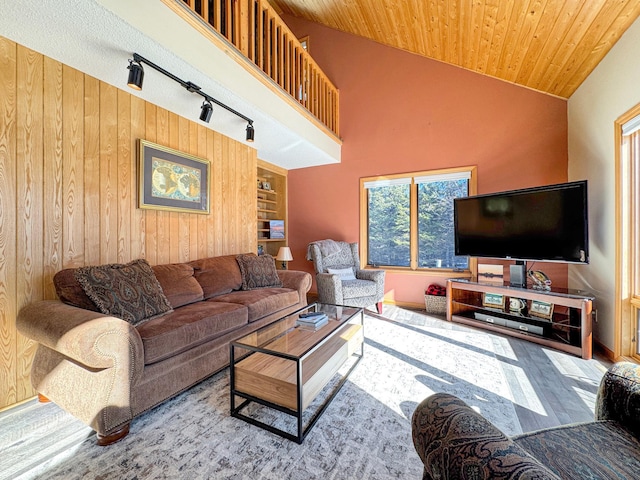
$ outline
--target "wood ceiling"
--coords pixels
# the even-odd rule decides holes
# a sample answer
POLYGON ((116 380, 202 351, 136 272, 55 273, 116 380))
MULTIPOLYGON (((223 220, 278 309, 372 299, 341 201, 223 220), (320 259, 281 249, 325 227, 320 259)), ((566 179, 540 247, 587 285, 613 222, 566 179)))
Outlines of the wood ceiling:
POLYGON ((640 1, 636 0, 268 0, 279 13, 285 13, 427 57, 567 99, 575 91, 632 23, 640 14, 640 1))

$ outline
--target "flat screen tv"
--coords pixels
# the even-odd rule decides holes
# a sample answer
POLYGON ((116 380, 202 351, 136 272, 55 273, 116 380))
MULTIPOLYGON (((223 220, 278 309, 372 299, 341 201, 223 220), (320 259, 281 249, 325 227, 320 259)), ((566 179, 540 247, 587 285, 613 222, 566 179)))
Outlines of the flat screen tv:
POLYGON ((465 256, 532 261, 543 261, 587 264, 589 259, 587 185, 587 180, 574 182, 460 198, 454 201, 455 254, 465 256))

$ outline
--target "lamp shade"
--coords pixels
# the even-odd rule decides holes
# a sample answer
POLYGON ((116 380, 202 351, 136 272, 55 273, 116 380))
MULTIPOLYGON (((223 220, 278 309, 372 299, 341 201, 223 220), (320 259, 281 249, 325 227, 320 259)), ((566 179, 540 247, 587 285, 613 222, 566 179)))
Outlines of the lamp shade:
POLYGON ((278 253, 276 257, 277 260, 282 261, 292 261, 293 257, 291 251, 289 247, 280 247, 278 253))

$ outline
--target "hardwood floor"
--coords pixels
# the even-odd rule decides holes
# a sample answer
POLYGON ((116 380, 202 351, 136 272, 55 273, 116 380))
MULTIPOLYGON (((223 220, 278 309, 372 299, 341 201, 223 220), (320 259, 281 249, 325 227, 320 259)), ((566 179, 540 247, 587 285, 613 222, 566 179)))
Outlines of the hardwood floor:
MULTIPOLYGON (((496 356, 500 363, 513 395, 514 404, 523 432, 570 423, 591 421, 594 417, 595 399, 601 378, 611 364, 608 360, 596 357, 591 360, 586 360, 523 340, 478 329, 492 336, 496 356)), ((383 316, 392 320, 415 325, 426 325, 445 329, 475 329, 463 325, 447 322, 444 317, 425 314, 425 310, 412 310, 384 304, 383 316)), ((375 312, 368 310, 368 314, 375 316, 375 312)))

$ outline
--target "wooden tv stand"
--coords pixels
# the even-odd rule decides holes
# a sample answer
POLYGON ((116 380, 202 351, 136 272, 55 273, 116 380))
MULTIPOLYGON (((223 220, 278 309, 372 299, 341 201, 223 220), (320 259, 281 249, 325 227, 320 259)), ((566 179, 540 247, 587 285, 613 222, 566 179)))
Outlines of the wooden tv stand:
POLYGON ((524 339, 588 359, 592 359, 592 313, 594 297, 583 292, 555 289, 547 291, 516 287, 505 284, 484 283, 461 279, 449 279, 447 283, 447 320, 489 330, 524 339), (553 314, 549 320, 530 314, 532 300, 553 304, 553 314), (486 293, 504 296, 505 304, 504 308, 483 306, 483 298, 486 293), (526 303, 526 308, 522 313, 510 312, 509 307, 509 298, 523 299, 526 303))

